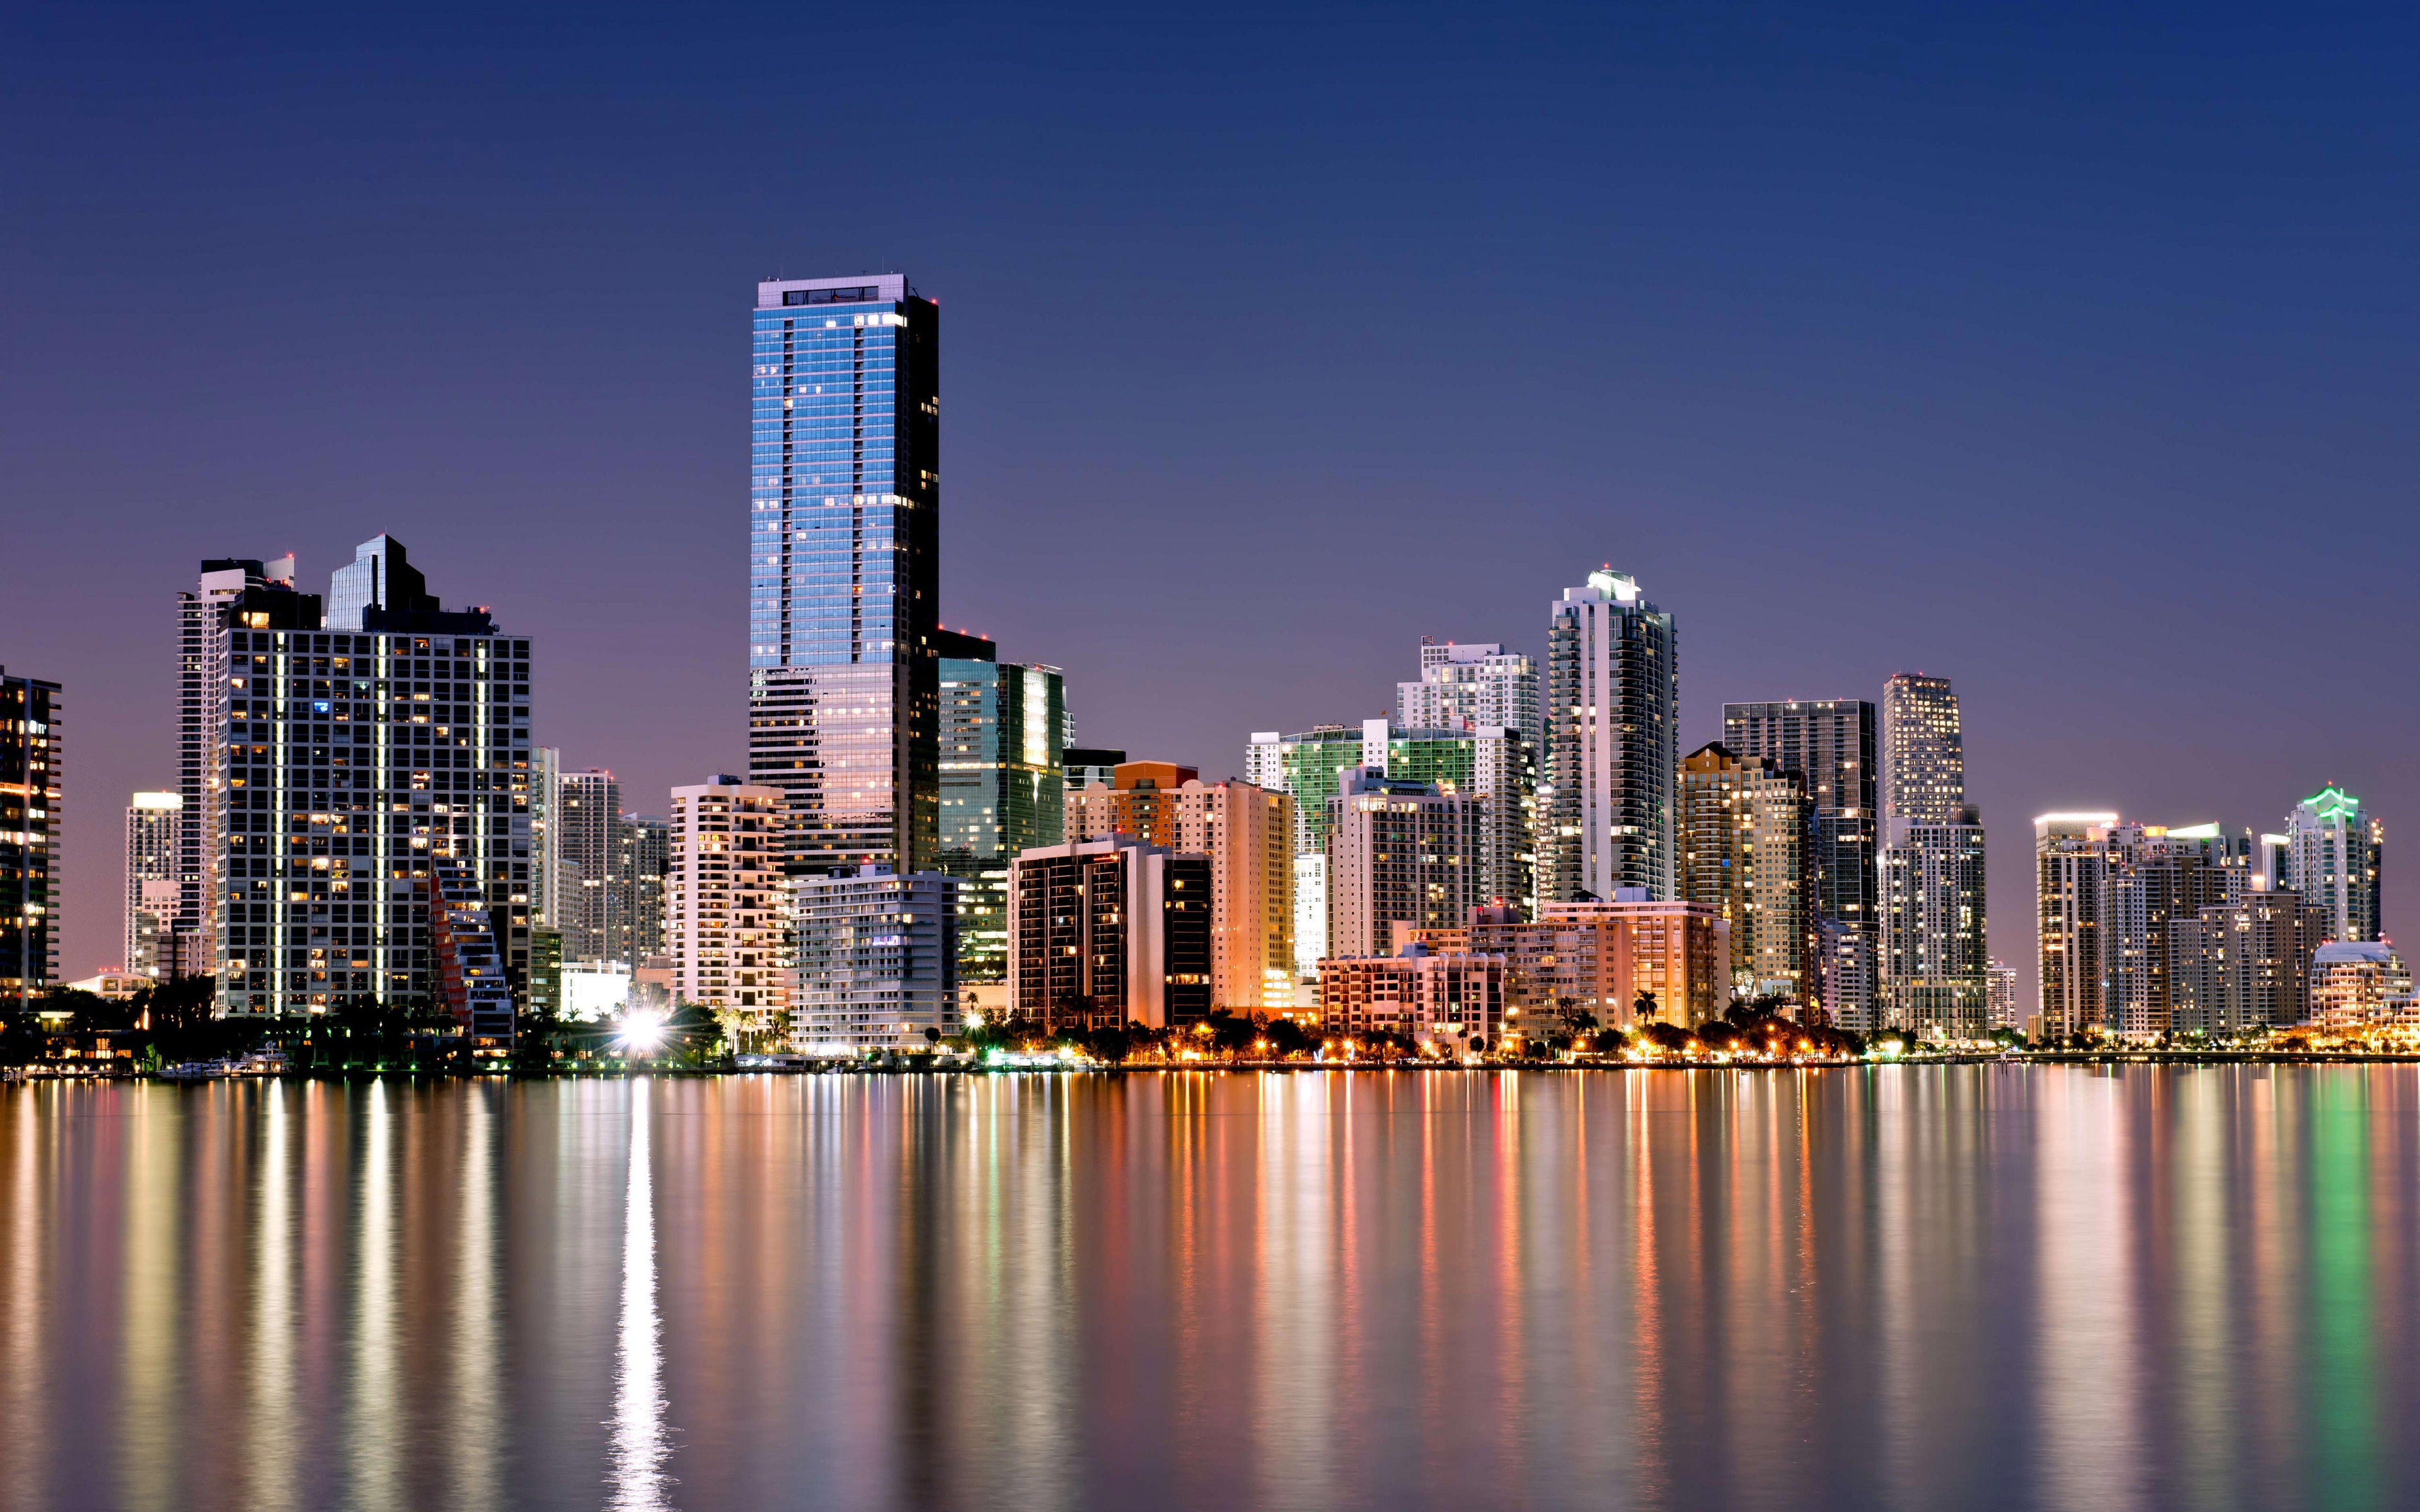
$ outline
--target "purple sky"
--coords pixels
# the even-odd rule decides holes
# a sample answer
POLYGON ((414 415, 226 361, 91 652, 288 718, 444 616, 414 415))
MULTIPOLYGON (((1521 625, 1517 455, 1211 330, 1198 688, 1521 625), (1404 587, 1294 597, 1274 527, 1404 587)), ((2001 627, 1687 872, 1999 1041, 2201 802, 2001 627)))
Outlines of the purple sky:
POLYGON ((537 640, 539 738, 622 775, 633 808, 741 760, 748 315, 754 279, 902 268, 943 307, 943 620, 1065 668, 1081 739, 1233 773, 1248 732, 1382 714, 1422 634, 1540 649, 1549 600, 1600 561, 1632 571, 1679 623, 1685 748, 1714 736, 1725 699, 1868 696, 1901 668, 1953 676, 1965 702, 1971 792, 1991 828, 1994 951, 2031 973, 2030 815, 2071 807, 2267 828, 2323 780, 2345 782, 2389 824, 2390 930, 2420 924, 2396 856, 2420 812, 2412 688, 2415 347, 2414 23, 2356 12, 2015 8, 1993 16, 1747 7, 1474 15, 1466 8, 1193 13, 958 11, 415 12, 408 22, 292 10, 96 8, 13 17, 0 55, 0 664, 68 685, 69 970, 116 958, 119 814, 131 789, 174 782, 173 601, 203 556, 298 553, 309 587, 380 530, 405 540, 436 592, 537 640))

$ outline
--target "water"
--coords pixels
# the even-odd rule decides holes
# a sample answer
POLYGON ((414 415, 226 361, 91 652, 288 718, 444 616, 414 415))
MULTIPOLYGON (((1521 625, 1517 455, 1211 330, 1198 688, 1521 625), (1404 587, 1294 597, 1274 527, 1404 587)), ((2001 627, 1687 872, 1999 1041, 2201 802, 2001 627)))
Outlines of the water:
POLYGON ((83 1508, 495 1507, 2389 1507, 2420 1499, 2420 1067, 2312 1069, 1893 1068, 1810 1072, 740 1079, 598 1084, 53 1086, 0 1089, 0 1504, 83 1508))

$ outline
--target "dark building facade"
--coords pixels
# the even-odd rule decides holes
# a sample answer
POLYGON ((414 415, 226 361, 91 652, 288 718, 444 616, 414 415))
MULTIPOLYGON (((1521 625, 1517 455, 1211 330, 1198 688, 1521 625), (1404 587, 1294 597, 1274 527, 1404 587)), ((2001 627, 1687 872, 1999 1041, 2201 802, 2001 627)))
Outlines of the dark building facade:
POLYGON ((63 778, 62 687, 55 682, 8 674, 0 667, 0 995, 21 1011, 42 993, 59 984, 60 866, 63 778))
POLYGON ((1207 1018, 1213 1002, 1212 866, 1209 858, 1121 838, 1032 849, 1016 857, 1010 882, 1010 1011, 1016 1022, 1052 1032, 1119 1025, 1131 1021, 1156 1027, 1186 1026, 1207 1018))

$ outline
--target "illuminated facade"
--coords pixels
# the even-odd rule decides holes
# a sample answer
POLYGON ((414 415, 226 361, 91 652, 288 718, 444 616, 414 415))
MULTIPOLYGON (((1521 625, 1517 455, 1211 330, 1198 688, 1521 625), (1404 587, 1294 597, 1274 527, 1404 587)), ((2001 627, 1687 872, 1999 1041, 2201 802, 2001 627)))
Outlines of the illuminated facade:
POLYGON ((2397 953, 2385 942, 2333 940, 2315 951, 2310 969, 2310 1021, 2320 1029, 2335 1033, 2356 1034, 2399 1026, 2410 1018, 2413 990, 2412 973, 2397 953))
POLYGON ((167 978, 180 974, 176 957, 174 925, 179 895, 178 877, 182 795, 172 792, 135 793, 126 811, 125 888, 122 953, 123 969, 129 974, 147 978, 167 978))
POLYGON ((790 891, 783 876, 789 810, 784 791, 720 774, 706 783, 671 789, 666 930, 675 999, 744 1015, 755 1036, 786 1032, 791 1021, 790 891))
POLYGON ((2376 941, 2381 934, 2382 822, 2364 814, 2360 800, 2333 784, 2299 804, 2288 816, 2273 886, 2291 887, 2327 914, 2332 938, 2346 941, 2376 941))
POLYGON ((1005 982, 1007 973, 1007 884, 1009 862, 1019 851, 1062 840, 1068 781, 1063 737, 1066 722, 1063 676, 1056 667, 1000 662, 989 640, 945 630, 939 632, 940 719, 939 869, 957 878, 957 980, 971 983, 1005 982))
POLYGON ((908 872, 929 868, 938 850, 939 710, 935 640, 938 574, 938 307, 893 274, 759 284, 753 325, 750 602, 750 781, 785 794, 790 863, 810 874, 879 862, 908 872))
POLYGON ((1371 762, 1383 766, 1383 754, 1372 756, 1366 741, 1367 729, 1325 723, 1293 735, 1271 732, 1253 732, 1246 753, 1245 779, 1265 791, 1287 794, 1294 801, 1293 870, 1295 971, 1304 980, 1315 978, 1318 961, 1327 954, 1328 870, 1327 848, 1328 801, 1341 791, 1342 774, 1371 762))
POLYGON ((1550 610, 1541 756, 1538 851, 1540 906, 1584 898, 1607 898, 1620 888, 1643 888, 1655 900, 1674 899, 1680 884, 1676 811, 1678 684, 1674 620, 1642 597, 1635 579, 1608 568, 1590 573, 1585 586, 1568 589, 1550 610))
POLYGON ((1962 737, 1959 702, 1948 679, 1901 672, 1887 680, 1881 707, 1881 751, 1884 778, 1884 819, 1903 819, 1921 824, 1956 824, 1966 808, 1963 776, 1962 737))
POLYGON ((1211 867, 1206 856, 1185 856, 1124 836, 1028 850, 1012 862, 1008 1011, 1013 1024, 1047 1032, 1112 1026, 1133 1022, 1155 1027, 1181 1026, 1204 1020, 1212 1008, 1211 867))
MULTIPOLYGON (((248 593, 293 589, 294 557, 270 560, 226 558, 203 560, 195 591, 178 594, 179 791, 182 816, 178 867, 178 903, 173 926, 179 953, 215 968, 226 887, 220 869, 227 851, 225 748, 231 703, 228 605, 248 593)), ((312 608, 308 625, 297 618, 295 627, 318 628, 316 595, 303 595, 312 608)))
POLYGON ((1986 893, 1984 833, 1978 823, 1930 823, 1892 818, 1888 824, 1882 879, 1882 939, 1884 943, 1885 1013, 1891 1026, 1917 1030, 1931 1039, 1980 1039, 1993 1029, 1991 964, 1984 930, 1986 893))
POLYGON ((0 667, 0 996, 13 999, 22 1013, 35 997, 59 984, 63 758, 63 698, 59 683, 8 674, 0 667))
POLYGON ((1318 964, 1319 1027, 1328 1036, 1348 1037, 1383 1033, 1400 1037, 1418 1046, 1480 1053, 1497 1045, 1508 1030, 1505 962, 1497 955, 1462 952, 1439 953, 1416 941, 1393 955, 1372 958, 1328 958, 1318 964))
POLYGON ((1711 909, 1730 924, 1731 987, 1738 996, 1779 995, 1803 1003, 1814 1000, 1815 895, 1812 812, 1800 775, 1780 770, 1771 760, 1740 758, 1719 743, 1709 743, 1682 764, 1680 796, 1683 898, 1711 909))
POLYGON ((2248 837, 2228 837, 2215 825, 2177 828, 2124 822, 2115 813, 2046 814, 2035 820, 2041 1032, 2055 1037, 2100 1032, 2143 1040, 2180 1027, 2209 1026, 2209 1012, 2196 988, 2186 988, 2192 1005, 2179 1026, 2176 962, 2184 944, 2175 923, 2244 899, 2250 879, 2248 837))
POLYGON ((1192 768, 1159 763, 1125 763, 1114 769, 1112 785, 1096 785, 1067 794, 1066 840, 1097 841, 1123 834, 1184 854, 1206 856, 1211 864, 1213 1005, 1244 1013, 1291 1009, 1294 980, 1293 799, 1246 782, 1202 783, 1192 768))
POLYGON ((576 965, 623 958, 615 872, 621 790, 611 770, 560 771, 548 810, 544 868, 547 892, 543 917, 561 936, 564 962, 576 965))
POLYGON ((217 837, 207 858, 222 1011, 281 1014, 321 1012, 352 996, 437 1006, 443 990, 436 897, 449 886, 435 863, 452 862, 452 905, 479 902, 499 969, 508 980, 525 968, 529 935, 529 640, 500 635, 486 609, 443 612, 402 573, 402 547, 380 536, 356 555, 389 566, 377 590, 353 589, 341 630, 321 616, 321 597, 294 590, 291 570, 249 581, 221 601, 220 656, 209 684, 219 691, 200 722, 222 733, 203 784, 202 830, 217 837))
POLYGON ((1874 703, 1860 699, 1725 703, 1723 744, 1742 756, 1771 759, 1780 769, 1800 774, 1814 811, 1816 916, 1836 925, 1824 952, 1828 1008, 1839 1026, 1867 1033, 1881 1024, 1880 893, 1878 868, 1878 723, 1874 703))
POLYGON ((795 879, 799 973, 790 1027, 792 1042, 812 1054, 852 1054, 870 1049, 922 1049, 937 1038, 957 1032, 958 879, 936 872, 902 877, 887 867, 870 866, 845 872, 795 879))
MULTIPOLYGON (((2230 1034, 2251 1029, 2288 1026, 2304 1022, 2310 1013, 2312 964, 2327 938, 2327 913, 2290 890, 2253 889, 2226 903, 2173 917, 2167 925, 2169 1029, 2176 1034, 2230 1034)), ((2045 1032, 2056 1032, 2045 1017, 2045 1032)))
POLYGON ((1395 926, 1415 929, 1448 927, 1462 921, 1477 902, 1480 805, 1476 798, 1360 766, 1346 773, 1342 792, 1330 799, 1327 947, 1332 957, 1388 955, 1393 953, 1395 926))
POLYGON ((1533 747, 1539 738, 1540 680, 1536 665, 1528 656, 1505 652, 1500 643, 1439 643, 1424 638, 1419 648, 1419 680, 1397 684, 1395 727, 1404 730, 1468 732, 1488 726, 1518 731, 1533 747))

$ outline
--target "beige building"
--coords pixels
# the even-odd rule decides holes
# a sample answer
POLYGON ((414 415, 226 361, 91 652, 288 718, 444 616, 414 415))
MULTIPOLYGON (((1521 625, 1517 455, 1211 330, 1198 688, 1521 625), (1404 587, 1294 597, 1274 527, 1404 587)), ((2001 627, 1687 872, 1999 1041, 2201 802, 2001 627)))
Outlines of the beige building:
POLYGON ((742 783, 737 777, 718 776, 706 783, 672 789, 665 933, 672 959, 672 989, 675 1000, 750 1013, 762 1033, 786 1031, 791 1014, 789 894, 783 874, 784 799, 782 789, 742 783))
POLYGON ((1293 1004, 1293 799, 1242 781, 1203 783, 1193 768, 1162 763, 1120 763, 1110 784, 1094 784, 1066 794, 1066 839, 1070 843, 1103 840, 1122 834, 1177 853, 1207 856, 1211 863, 1213 1003, 1239 1012, 1284 1012, 1293 1004))
POLYGON ((1680 795, 1683 898, 1708 907, 1730 924, 1731 985, 1739 995, 1779 994, 1804 1003, 1814 988, 1816 875, 1811 807, 1801 774, 1781 769, 1772 758, 1742 758, 1719 743, 1709 743, 1683 761, 1680 795))
POLYGON ((1404 1036, 1415 1042, 1480 1051, 1497 1046, 1506 1030, 1506 964, 1497 956, 1465 952, 1437 953, 1415 942, 1394 956, 1324 960, 1319 964, 1320 1027, 1330 1036, 1350 1036, 1382 1032, 1404 1036))
POLYGON ((1511 908, 1481 907, 1471 910, 1467 924, 1439 929, 1398 929, 1396 944, 1420 943, 1442 954, 1466 952, 1500 958, 1505 964, 1508 1031, 1541 1036, 1556 1032, 1567 1009, 1588 1015, 1606 1027, 1627 1027, 1639 1018, 1640 994, 1653 994, 1653 1018, 1688 1027, 1719 1016, 1729 1005, 1730 924, 1704 904, 1684 901, 1652 902, 1641 888, 1622 888, 1614 902, 1544 903, 1541 919, 1524 922, 1511 908))

